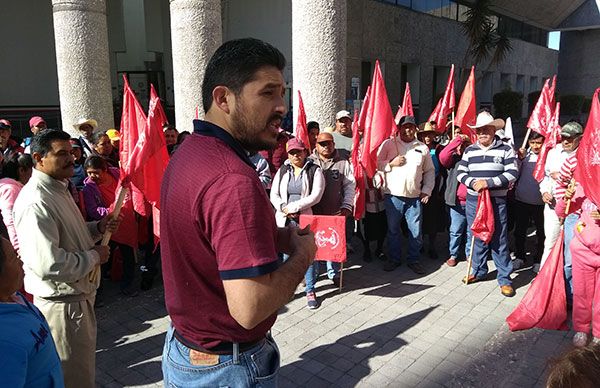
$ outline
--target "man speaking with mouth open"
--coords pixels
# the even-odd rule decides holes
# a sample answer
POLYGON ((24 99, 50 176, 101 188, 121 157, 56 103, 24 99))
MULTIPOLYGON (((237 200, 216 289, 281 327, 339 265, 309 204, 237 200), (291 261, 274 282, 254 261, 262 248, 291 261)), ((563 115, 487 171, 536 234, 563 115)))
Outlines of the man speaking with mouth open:
POLYGON ((279 367, 279 352, 269 332, 276 319, 277 310, 288 302, 312 261, 316 250, 313 233, 295 228, 277 228, 271 205, 247 153, 277 146, 278 129, 286 110, 284 100, 285 84, 282 73, 285 63, 283 55, 273 46, 255 39, 241 39, 224 43, 214 54, 207 65, 202 88, 202 96, 205 120, 194 120, 194 132, 173 156, 163 178, 161 194, 161 246, 166 306, 172 322, 167 334, 163 355, 164 386, 193 387, 206 386, 259 387, 276 386, 279 367), (289 253, 291 257, 284 263, 279 262, 277 252, 289 253))

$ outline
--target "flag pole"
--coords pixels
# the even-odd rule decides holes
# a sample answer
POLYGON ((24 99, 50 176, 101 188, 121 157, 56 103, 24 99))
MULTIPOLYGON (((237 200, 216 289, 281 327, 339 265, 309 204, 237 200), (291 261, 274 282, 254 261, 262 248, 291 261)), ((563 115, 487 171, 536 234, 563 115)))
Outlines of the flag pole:
POLYGON ((452 109, 451 116, 451 126, 450 131, 451 131, 450 135, 450 139, 453 139, 454 137, 454 126, 455 114, 454 109, 452 109))
POLYGON ((341 293, 343 285, 343 276, 344 262, 341 262, 340 275, 340 284, 338 292, 340 292, 341 293))
POLYGON ((521 148, 524 149, 527 144, 528 140, 529 137, 531 132, 531 128, 528 128, 521 148))
MULTIPOLYGON (((127 188, 121 186, 115 205, 114 211, 113 212, 113 216, 115 219, 119 217, 122 206, 127 192, 127 188)), ((100 272, 100 265, 97 265, 92 271, 89 276, 90 282, 95 283, 99 280, 100 272)), ((110 240, 112 233, 108 231, 105 231, 101 243, 102 246, 107 246, 110 240)))
POLYGON ((469 283, 469 278, 472 265, 472 259, 474 247, 475 236, 472 236, 469 255, 467 265, 467 273, 466 278, 465 285, 468 285, 469 283))

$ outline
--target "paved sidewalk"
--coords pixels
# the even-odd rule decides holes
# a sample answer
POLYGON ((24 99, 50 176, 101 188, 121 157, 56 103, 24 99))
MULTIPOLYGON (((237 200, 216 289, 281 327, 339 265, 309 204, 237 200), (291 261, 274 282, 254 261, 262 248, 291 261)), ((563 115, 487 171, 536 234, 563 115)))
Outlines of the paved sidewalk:
MULTIPOLYGON (((285 387, 526 387, 544 387, 547 359, 569 349, 573 332, 553 332, 534 329, 526 332, 510 333, 504 321, 525 293, 531 278, 531 271, 527 269, 513 275, 517 297, 505 298, 499 293, 492 261, 489 281, 466 286, 460 282, 466 271, 464 261, 454 268, 447 267, 441 260, 421 259, 428 273, 420 278, 403 265, 392 272, 383 272, 381 260, 366 263, 354 256, 344 272, 344 287, 341 293, 323 276, 317 284, 317 295, 321 305, 317 310, 307 310, 303 292, 299 289, 295 299, 283 308, 272 332, 281 350, 282 360, 280 386, 285 387)), ((169 323, 164 304, 162 286, 133 298, 118 298, 114 287, 108 287, 105 300, 116 299, 98 311, 97 384, 102 387, 143 386, 162 386, 160 359, 165 333, 169 323)))

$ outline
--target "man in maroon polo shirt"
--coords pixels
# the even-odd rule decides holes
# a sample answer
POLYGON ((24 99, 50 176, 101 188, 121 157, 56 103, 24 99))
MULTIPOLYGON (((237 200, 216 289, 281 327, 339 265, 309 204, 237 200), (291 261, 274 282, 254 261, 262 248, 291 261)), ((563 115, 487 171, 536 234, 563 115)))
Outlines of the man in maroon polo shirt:
POLYGON ((281 72, 285 66, 285 58, 275 47, 255 39, 241 39, 224 43, 215 53, 207 65, 202 88, 203 107, 206 113, 204 121, 194 119, 194 131, 173 156, 163 178, 161 197, 161 247, 166 306, 172 321, 166 338, 163 356, 164 385, 199 387, 204 386, 276 386, 279 366, 279 353, 269 331, 275 321, 277 310, 288 302, 312 261, 316 250, 313 235, 307 230, 293 228, 277 229, 270 203, 247 152, 271 148, 277 144, 278 129, 286 110, 283 98, 286 85, 281 72), (277 251, 292 255, 284 264, 278 260, 277 251))

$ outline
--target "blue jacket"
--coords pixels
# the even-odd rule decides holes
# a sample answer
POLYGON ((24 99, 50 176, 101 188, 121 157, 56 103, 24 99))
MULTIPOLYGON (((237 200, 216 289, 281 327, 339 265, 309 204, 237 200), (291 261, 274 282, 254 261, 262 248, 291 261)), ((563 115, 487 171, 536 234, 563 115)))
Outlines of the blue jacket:
POLYGON ((38 309, 24 298, 21 294, 17 292, 17 297, 21 299, 24 304, 16 303, 0 303, 0 387, 33 387, 37 388, 54 387, 64 387, 64 381, 60 361, 47 321, 38 309))

